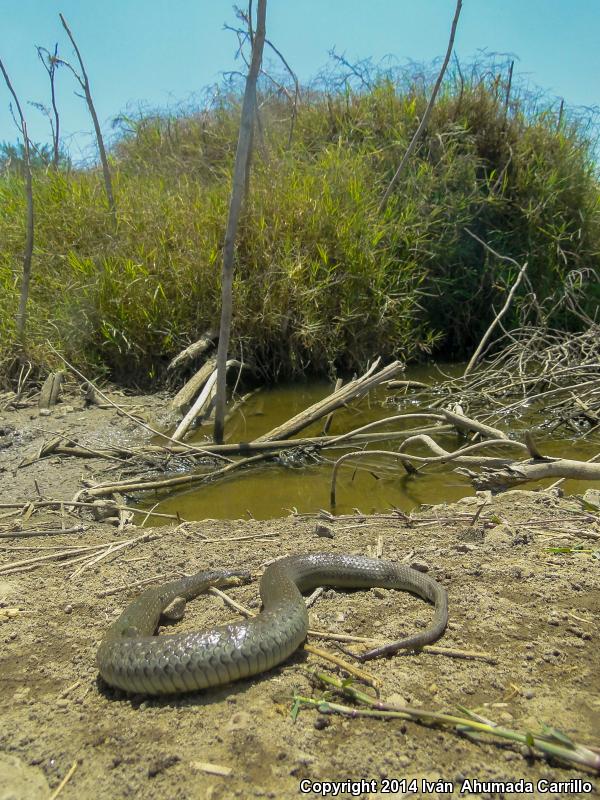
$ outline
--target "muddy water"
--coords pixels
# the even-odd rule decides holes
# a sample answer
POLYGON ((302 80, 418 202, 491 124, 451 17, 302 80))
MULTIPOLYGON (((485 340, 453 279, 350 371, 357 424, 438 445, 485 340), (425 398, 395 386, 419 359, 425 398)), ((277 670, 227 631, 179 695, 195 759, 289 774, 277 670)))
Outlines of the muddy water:
MULTIPOLYGON (((164 496, 156 509, 166 513, 178 513, 186 520, 213 519, 268 519, 286 515, 295 510, 301 513, 330 508, 329 497, 333 461, 349 449, 321 451, 320 463, 312 463, 310 457, 301 464, 270 463, 215 483, 164 496)), ((455 501, 475 491, 468 480, 447 467, 428 467, 424 474, 409 478, 395 459, 374 456, 342 467, 338 473, 336 514, 349 513, 356 509, 364 513, 383 512, 394 508, 409 511, 422 505, 455 501)), ((230 442, 251 441, 332 392, 333 384, 325 381, 310 381, 261 390, 251 398, 229 423, 226 429, 226 440, 230 442)), ((398 393, 381 389, 362 400, 335 412, 329 434, 340 434, 392 414, 418 411, 422 403, 398 393)), ((556 437, 550 438, 536 434, 536 440, 546 455, 588 459, 598 451, 598 443, 556 437)), ((420 367, 412 369, 403 377, 433 383, 441 379, 438 369, 420 367)), ((455 434, 434 437, 443 447, 452 450, 465 443, 455 434)), ((399 439, 371 443, 367 449, 393 450, 398 448, 399 439)), ((582 492, 592 484, 570 481, 562 486, 568 492, 582 492)), ((402 430, 428 424, 413 420, 404 424, 390 423, 387 430, 402 430)), ((323 434, 322 420, 305 430, 298 436, 313 436, 323 434)), ((208 442, 209 428, 199 428, 189 442, 208 442)), ((521 419, 520 426, 527 427, 540 420, 539 414, 532 419, 521 419)), ((424 449, 411 447, 409 451, 421 455, 432 455, 424 449)), ((144 505, 153 506, 158 498, 148 498, 144 505)), ((516 450, 509 453, 520 457, 516 450)), ((491 448, 486 454, 495 454, 491 448)))

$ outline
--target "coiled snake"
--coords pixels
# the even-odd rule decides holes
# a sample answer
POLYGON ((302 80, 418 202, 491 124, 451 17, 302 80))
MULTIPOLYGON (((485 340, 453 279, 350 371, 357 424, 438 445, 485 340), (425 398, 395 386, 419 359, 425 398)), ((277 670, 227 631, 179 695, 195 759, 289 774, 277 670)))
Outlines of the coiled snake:
POLYGON ((360 556, 320 554, 285 557, 269 565, 262 576, 260 587, 263 611, 254 618, 215 627, 205 631, 154 636, 161 613, 175 598, 191 599, 209 587, 230 582, 235 576, 250 579, 246 572, 202 572, 145 591, 130 604, 108 630, 98 649, 97 664, 101 675, 108 684, 131 692, 155 695, 192 691, 223 684, 267 670, 283 661, 297 649, 306 637, 308 626, 308 613, 301 592, 320 586, 340 588, 393 588, 412 592, 435 604, 434 621, 426 630, 379 649, 368 656, 390 654, 402 648, 415 649, 436 640, 444 632, 448 619, 447 596, 445 589, 430 577, 407 566, 360 556))

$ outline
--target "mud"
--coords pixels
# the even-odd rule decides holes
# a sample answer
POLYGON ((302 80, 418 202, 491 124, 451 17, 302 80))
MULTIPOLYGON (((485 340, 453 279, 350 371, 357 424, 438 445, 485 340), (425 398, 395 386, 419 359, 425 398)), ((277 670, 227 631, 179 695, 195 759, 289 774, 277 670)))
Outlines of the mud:
MULTIPOLYGON (((147 532, 158 537, 121 550, 74 576, 77 565, 45 561, 28 571, 0 574, 0 798, 48 798, 75 765, 59 798, 208 798, 300 798, 300 781, 347 780, 421 779, 453 781, 456 797, 462 779, 552 781, 590 780, 597 791, 600 778, 583 770, 532 756, 527 747, 471 740, 455 731, 436 729, 404 721, 323 716, 309 709, 292 718, 293 695, 320 697, 311 675, 315 668, 335 672, 335 667, 301 651, 275 670, 219 689, 164 699, 132 697, 103 685, 93 662, 98 643, 110 622, 138 590, 132 584, 152 576, 188 573, 210 566, 251 568, 257 580, 229 592, 241 603, 258 610, 258 576, 265 562, 282 555, 304 552, 372 553, 381 537, 383 557, 419 564, 449 589, 450 624, 440 646, 488 653, 497 663, 421 652, 368 663, 365 668, 382 682, 381 697, 436 710, 453 711, 461 704, 509 728, 537 731, 544 721, 578 741, 598 746, 600 737, 600 650, 598 640, 600 564, 593 551, 600 549, 598 521, 573 522, 582 505, 577 499, 548 492, 512 491, 491 499, 473 520, 485 497, 467 497, 451 506, 435 506, 413 515, 413 522, 372 517, 326 521, 334 538, 317 535, 320 519, 291 517, 266 521, 203 521, 148 531, 84 519, 86 530, 81 533, 0 539, 0 566, 51 551, 38 548, 115 542, 147 532), (583 552, 553 553, 548 548, 583 543, 583 552)), ((17 470, 22 458, 35 454, 43 440, 58 432, 80 437, 88 445, 147 439, 135 424, 110 410, 78 408, 75 400, 68 411, 64 402, 45 418, 33 407, 3 413, 0 422, 0 501, 72 498, 84 478, 119 477, 122 466, 105 461, 52 457, 17 470)), ((311 627, 390 640, 427 624, 432 609, 419 598, 391 591, 341 592, 327 590, 311 609, 311 627)), ((191 603, 178 629, 204 627, 236 617, 217 597, 204 596, 191 603)), ((82 521, 62 511, 0 517, 0 530, 71 527, 82 521)), ((163 400, 155 398, 119 398, 147 416, 158 413, 163 400)), ((591 796, 579 791, 534 792, 539 797, 591 796)), ((425 794, 420 783, 418 797, 453 796, 442 793, 425 794)), ((337 652, 332 642, 313 642, 337 652)))

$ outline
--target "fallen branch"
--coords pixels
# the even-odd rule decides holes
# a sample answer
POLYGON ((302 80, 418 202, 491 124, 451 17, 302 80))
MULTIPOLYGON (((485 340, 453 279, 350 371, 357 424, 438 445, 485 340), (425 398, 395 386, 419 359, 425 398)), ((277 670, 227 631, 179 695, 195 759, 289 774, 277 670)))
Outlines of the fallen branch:
POLYGON ((193 473, 165 479, 158 479, 127 481, 110 484, 102 484, 81 490, 76 494, 74 501, 83 495, 91 497, 106 497, 116 492, 129 493, 135 491, 166 489, 201 483, 207 483, 258 462, 267 460, 271 457, 271 453, 263 453, 229 464, 224 467, 206 474, 199 474, 193 473))
MULTIPOLYGON (((182 441, 188 430, 196 418, 200 416, 205 412, 214 396, 214 389, 217 378, 217 370, 215 369, 208 377, 201 392, 171 437, 172 441, 182 441)), ((226 369, 232 366, 241 366, 240 362, 234 359, 229 359, 226 363, 226 369)))
POLYGON ((276 428, 266 433, 254 440, 254 444, 275 439, 287 439, 298 432, 332 411, 349 402, 364 396, 372 389, 388 380, 395 374, 404 369, 403 362, 396 361, 378 371, 379 359, 377 359, 368 371, 361 377, 352 381, 330 395, 306 409, 276 428))
POLYGON ((509 463, 498 469, 488 469, 484 467, 480 473, 475 473, 465 469, 455 470, 468 477, 476 488, 483 490, 502 491, 506 489, 526 482, 543 480, 549 478, 560 478, 590 481, 600 481, 600 464, 596 463, 556 458, 558 459, 541 461, 535 460, 509 463))
POLYGON ((211 358, 205 362, 177 393, 171 401, 170 405, 171 409, 179 414, 184 414, 189 410, 194 398, 202 388, 216 367, 216 358, 211 358))
POLYGON ((470 464, 496 466, 505 466, 507 459, 492 457, 474 457, 467 454, 489 446, 508 445, 527 450, 524 444, 504 438, 489 440, 473 444, 452 452, 447 451, 426 435, 420 434, 406 439, 400 446, 399 451, 369 450, 347 453, 337 459, 333 467, 330 490, 330 503, 332 508, 336 506, 336 486, 337 474, 341 465, 347 460, 372 456, 388 456, 399 460, 409 474, 414 474, 417 470, 412 465, 413 461, 423 464, 439 464, 454 461, 460 464, 470 464), (403 452, 404 447, 416 442, 424 444, 430 448, 436 455, 431 457, 417 456, 403 452))

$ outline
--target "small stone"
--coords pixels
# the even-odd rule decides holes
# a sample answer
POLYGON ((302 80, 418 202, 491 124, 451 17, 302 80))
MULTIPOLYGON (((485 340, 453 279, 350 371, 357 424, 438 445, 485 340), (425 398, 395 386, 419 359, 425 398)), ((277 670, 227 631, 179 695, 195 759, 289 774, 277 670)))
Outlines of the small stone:
POLYGON ((460 543, 455 546, 455 550, 460 553, 466 553, 474 551, 477 547, 475 545, 466 543, 460 543))
POLYGON ((331 725, 330 719, 324 716, 318 716, 314 723, 314 728, 317 730, 323 730, 331 725))
POLYGON ((535 697, 535 691, 531 689, 527 689, 523 694, 524 697, 529 700, 535 697))
POLYGON ((73 606, 70 604, 66 604, 68 605, 65 605, 63 610, 65 614, 71 614, 73 611, 73 606))
POLYGON ((50 416, 52 412, 51 411, 50 409, 40 409, 39 411, 39 415, 42 416, 50 416))
POLYGON ((319 537, 334 539, 334 535, 333 530, 328 526, 321 524, 317 524, 315 528, 315 534, 319 537))
POLYGON ((410 563, 410 567, 420 572, 427 573, 430 569, 429 564, 423 560, 415 559, 410 563))

